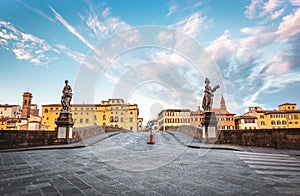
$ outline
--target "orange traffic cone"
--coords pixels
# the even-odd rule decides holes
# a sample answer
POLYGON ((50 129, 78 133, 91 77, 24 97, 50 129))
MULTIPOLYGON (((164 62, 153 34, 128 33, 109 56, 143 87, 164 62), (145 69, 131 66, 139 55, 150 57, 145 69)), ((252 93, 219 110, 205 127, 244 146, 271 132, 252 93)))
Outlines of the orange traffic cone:
POLYGON ((146 143, 149 144, 155 144, 153 140, 153 136, 152 132, 150 132, 149 139, 150 140, 146 143))

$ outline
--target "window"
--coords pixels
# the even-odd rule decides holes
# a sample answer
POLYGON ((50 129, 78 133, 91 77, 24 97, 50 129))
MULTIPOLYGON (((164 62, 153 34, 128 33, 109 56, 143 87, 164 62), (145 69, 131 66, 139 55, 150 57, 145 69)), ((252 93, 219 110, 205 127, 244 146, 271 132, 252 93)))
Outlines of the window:
POLYGON ((79 123, 83 123, 83 119, 81 118, 79 123))
POLYGON ((271 125, 275 125, 276 124, 275 121, 271 121, 271 125))
POLYGON ((47 117, 46 120, 49 120, 49 117, 47 117))
POLYGON ((53 110, 53 108, 50 108, 50 110, 53 110))
POLYGON ((89 119, 87 118, 85 122, 88 123, 89 123, 89 119))
POLYGON ((284 126, 286 123, 286 121, 283 120, 282 123, 284 126))
POLYGON ((95 114, 94 116, 94 120, 97 120, 97 116, 95 114))
POLYGON ((83 108, 80 109, 83 110, 83 108))
POLYGON ((133 122, 133 118, 131 116, 130 118, 130 122, 133 122))
POLYGON ((123 123, 124 119, 122 118, 121 117, 120 122, 123 123))
POLYGON ((277 125, 281 125, 281 121, 277 121, 277 125))
POLYGON ((131 132, 133 129, 133 127, 130 127, 131 132))
POLYGON ((294 119, 298 119, 298 114, 294 114, 294 119))
POLYGON ((260 119, 264 119, 264 115, 260 115, 260 119))
POLYGON ((290 113, 288 116, 288 119, 292 119, 292 115, 290 113))
POLYGON ((103 115, 103 120, 106 120, 106 115, 103 115))
POLYGON ((265 122, 263 121, 261 121, 261 125, 265 125, 265 122))
POLYGON ((295 123, 296 124, 298 124, 297 120, 295 123))
POLYGON ((118 118, 117 115, 114 119, 115 122, 118 122, 118 118))
POLYGON ((293 124, 293 122, 289 122, 289 124, 293 124))
MULTIPOLYGON (((48 113, 48 109, 45 109, 45 113, 48 113)), ((2 112, 1 111, 1 113, 2 113, 2 112)))
POLYGON ((133 113, 134 112, 130 112, 131 116, 133 113))
POLYGON ((114 122, 114 117, 111 116, 110 118, 110 122, 114 122))

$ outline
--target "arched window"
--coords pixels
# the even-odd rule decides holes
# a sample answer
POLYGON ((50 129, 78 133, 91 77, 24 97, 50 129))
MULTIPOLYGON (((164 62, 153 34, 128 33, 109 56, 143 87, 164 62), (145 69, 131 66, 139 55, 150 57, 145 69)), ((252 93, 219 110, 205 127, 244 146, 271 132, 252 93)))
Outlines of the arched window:
POLYGON ((278 120, 277 123, 277 125, 281 125, 281 121, 278 120))
POLYGON ((45 109, 45 113, 48 113, 48 109, 45 109))
POLYGON ((286 121, 284 119, 282 122, 283 125, 286 125, 286 121))
POLYGON ((271 125, 275 125, 277 123, 275 121, 271 121, 271 125))

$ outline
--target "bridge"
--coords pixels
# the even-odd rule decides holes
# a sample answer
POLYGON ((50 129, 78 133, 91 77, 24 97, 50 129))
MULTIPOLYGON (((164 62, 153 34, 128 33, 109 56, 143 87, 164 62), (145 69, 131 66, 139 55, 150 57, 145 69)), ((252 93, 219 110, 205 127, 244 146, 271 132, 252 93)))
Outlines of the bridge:
POLYGON ((182 132, 159 132, 154 135, 155 145, 147 145, 149 133, 145 132, 138 133, 130 132, 107 132, 99 135, 92 136, 70 144, 33 147, 5 150, 0 153, 0 195, 215 195, 219 194, 228 195, 300 195, 300 153, 296 150, 278 150, 263 148, 245 147, 219 144, 211 145, 202 144, 198 139, 182 132))

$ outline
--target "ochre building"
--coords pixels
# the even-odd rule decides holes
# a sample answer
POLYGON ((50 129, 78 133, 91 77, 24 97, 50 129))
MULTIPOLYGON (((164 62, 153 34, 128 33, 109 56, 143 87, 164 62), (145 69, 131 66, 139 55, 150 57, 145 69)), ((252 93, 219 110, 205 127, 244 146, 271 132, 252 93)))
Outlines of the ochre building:
POLYGON ((264 110, 260 107, 249 107, 249 111, 244 115, 248 116, 252 116, 257 118, 257 127, 260 129, 270 129, 291 128, 300 128, 300 122, 299 118, 300 114, 300 110, 298 109, 297 108, 295 103, 285 103, 278 106, 278 110, 264 110))
MULTIPOLYGON (((118 127, 127 129, 136 132, 142 130, 142 123, 143 119, 138 117, 139 113, 138 104, 127 104, 121 99, 110 99, 106 101, 101 101, 101 104, 75 104, 71 105, 71 109, 72 115, 74 122, 74 127, 97 126, 95 125, 118 127)), ((50 104, 46 105, 42 105, 42 124, 47 125, 49 130, 54 130, 56 126, 55 121, 58 117, 61 109, 62 108, 60 104, 50 104)))

